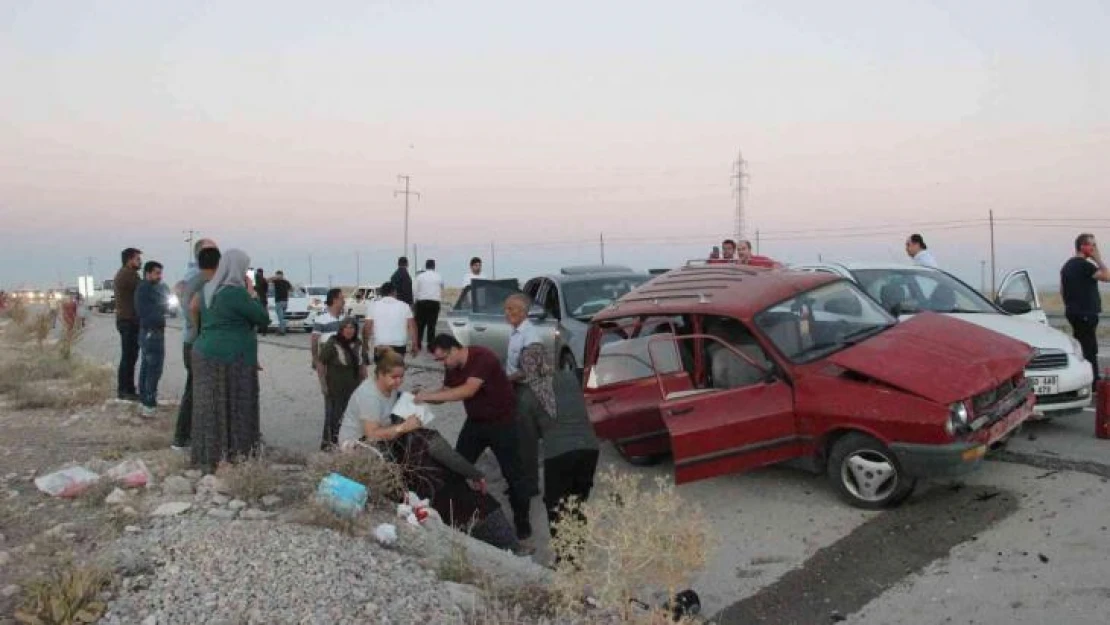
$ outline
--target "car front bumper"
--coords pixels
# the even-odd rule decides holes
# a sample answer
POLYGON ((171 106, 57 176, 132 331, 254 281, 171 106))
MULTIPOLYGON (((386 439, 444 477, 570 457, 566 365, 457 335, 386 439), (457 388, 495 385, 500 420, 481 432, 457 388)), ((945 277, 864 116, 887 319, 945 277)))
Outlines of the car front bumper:
POLYGON ((1092 398, 1093 370, 1088 362, 1069 355, 1069 364, 1065 369, 1026 371, 1026 376, 1058 376, 1058 393, 1047 395, 1038 395, 1034 412, 1037 417, 1049 417, 1065 413, 1079 412, 1090 406, 1092 398))

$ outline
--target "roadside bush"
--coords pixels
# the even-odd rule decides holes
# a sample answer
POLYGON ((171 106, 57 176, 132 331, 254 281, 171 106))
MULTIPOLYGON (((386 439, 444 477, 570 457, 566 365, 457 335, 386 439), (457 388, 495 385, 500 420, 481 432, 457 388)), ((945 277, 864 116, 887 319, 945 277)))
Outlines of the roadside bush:
POLYGON ((216 474, 226 485, 231 495, 244 501, 255 501, 275 491, 280 485, 280 478, 267 461, 258 456, 251 456, 233 464, 226 464, 218 468, 216 474))
POLYGON ((704 566, 710 544, 709 525, 700 508, 683 500, 667 480, 657 477, 653 487, 643 487, 642 478, 610 468, 598 475, 596 493, 587 502, 571 501, 556 523, 552 549, 558 558, 554 587, 568 610, 582 612, 582 598, 587 595, 597 600, 603 608, 616 610, 624 622, 652 622, 661 612, 637 608, 635 602, 662 592, 669 598, 690 585, 694 573, 704 566))
POLYGON ((29 625, 69 625, 81 623, 95 623, 104 615, 107 606, 100 598, 100 593, 111 584, 111 576, 106 570, 95 567, 69 565, 51 573, 46 577, 32 582, 25 588, 25 600, 15 613, 16 621, 29 625))
POLYGON ((31 334, 37 344, 41 349, 52 331, 54 323, 54 313, 51 311, 37 314, 32 319, 30 325, 31 334))
POLYGON ((367 486, 369 490, 369 498, 376 503, 392 503, 398 501, 405 490, 404 486, 405 468, 401 465, 382 458, 368 449, 346 452, 319 453, 310 459, 310 465, 317 482, 329 473, 336 473, 367 486))
POLYGON ((57 352, 47 351, 34 353, 26 352, 19 357, 0 366, 0 393, 10 395, 18 408, 69 408, 101 403, 110 397, 112 389, 112 371, 109 366, 93 365, 72 355, 67 359, 57 352))
POLYGON ((8 309, 3 313, 16 324, 21 326, 26 323, 28 313, 24 301, 20 298, 10 298, 10 304, 8 309))
POLYGON ((74 353, 74 349, 84 336, 85 330, 81 323, 79 318, 74 324, 67 324, 63 323, 59 338, 58 349, 63 360, 70 360, 74 353))

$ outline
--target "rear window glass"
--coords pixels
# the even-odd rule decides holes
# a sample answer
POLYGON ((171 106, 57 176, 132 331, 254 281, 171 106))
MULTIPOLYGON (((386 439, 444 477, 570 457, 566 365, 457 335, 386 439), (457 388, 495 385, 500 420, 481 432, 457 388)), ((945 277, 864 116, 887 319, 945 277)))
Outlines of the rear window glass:
POLYGON ((674 337, 684 324, 682 318, 652 318, 639 325, 636 320, 604 324, 598 358, 591 370, 586 384, 587 388, 598 388, 619 383, 655 377, 657 367, 660 374, 684 371, 683 361, 677 345, 674 341, 662 340, 651 340, 657 337, 674 337))

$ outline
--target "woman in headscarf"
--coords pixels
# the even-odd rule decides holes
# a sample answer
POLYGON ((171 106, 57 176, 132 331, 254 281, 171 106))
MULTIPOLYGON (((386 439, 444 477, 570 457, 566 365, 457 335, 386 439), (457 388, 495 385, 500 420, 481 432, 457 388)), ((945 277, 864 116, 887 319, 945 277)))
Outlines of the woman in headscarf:
POLYGON ((339 430, 351 396, 361 383, 360 366, 361 341, 358 339, 357 324, 353 318, 345 318, 341 322, 337 332, 320 347, 319 360, 325 368, 324 389, 326 407, 321 449, 326 450, 338 444, 339 430))
POLYGON ((554 371, 547 357, 546 349, 540 342, 523 348, 520 357, 520 366, 524 382, 532 392, 521 395, 522 409, 538 415, 543 441, 544 465, 544 480, 543 497, 552 534, 562 506, 569 496, 585 501, 590 496, 599 456, 599 446, 587 413, 579 381, 573 372, 565 370, 554 371))
POLYGON ((260 414, 256 328, 269 323, 268 313, 260 303, 246 276, 250 263, 249 258, 243 250, 233 249, 223 253, 214 277, 204 286, 200 303, 200 333, 193 346, 194 412, 191 445, 191 457, 194 464, 212 471, 222 462, 238 460, 256 453, 260 437, 260 414))

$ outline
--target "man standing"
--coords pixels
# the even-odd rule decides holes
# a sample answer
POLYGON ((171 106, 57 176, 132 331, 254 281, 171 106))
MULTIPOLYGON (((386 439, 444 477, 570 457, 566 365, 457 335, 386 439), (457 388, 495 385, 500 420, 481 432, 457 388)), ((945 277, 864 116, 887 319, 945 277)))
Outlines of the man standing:
MULTIPOLYGON (((369 350, 371 336, 373 336, 373 344, 375 349, 379 347, 389 347, 402 356, 406 355, 408 344, 414 345, 414 355, 420 352, 417 346, 416 326, 411 307, 395 297, 395 288, 392 282, 387 282, 381 286, 379 299, 371 304, 362 330, 364 350, 369 350)), ((368 362, 374 362, 371 358, 368 362)))
POLYGON ((517 419, 521 467, 523 473, 525 492, 531 495, 539 494, 539 447, 540 425, 543 415, 538 413, 540 402, 533 395, 533 391, 526 382, 521 367, 521 355, 526 347, 537 344, 542 345, 538 332, 527 316, 531 303, 524 294, 512 294, 505 300, 504 311, 506 320, 512 328, 505 361, 505 372, 513 386, 517 419))
POLYGON ((916 265, 932 268, 938 268, 938 264, 932 253, 928 251, 928 247, 924 241, 923 235, 914 233, 906 241, 905 245, 906 251, 916 265))
POLYGON ((157 389, 163 370, 165 348, 164 341, 165 318, 167 305, 166 294, 161 284, 163 269, 162 265, 154 261, 148 261, 143 268, 143 280, 136 289, 134 305, 140 324, 140 342, 142 354, 139 378, 139 392, 141 404, 141 415, 145 417, 153 417, 157 409, 157 389))
POLYGON ((180 297, 180 303, 184 314, 183 331, 183 361, 186 372, 186 378, 183 395, 180 404, 172 446, 174 450, 183 451, 191 445, 192 423, 192 348, 199 331, 191 313, 191 303, 194 296, 198 294, 217 269, 220 255, 216 242, 210 239, 201 239, 194 246, 196 262, 191 264, 187 271, 180 297))
POLYGON ((462 287, 464 288, 470 285, 472 279, 487 279, 482 272, 483 266, 482 260, 478 257, 474 257, 470 260, 469 269, 469 273, 463 278, 462 287))
POLYGON ((416 348, 418 352, 425 341, 428 345, 432 343, 441 306, 442 293, 444 285, 442 276, 436 271, 436 262, 430 258, 425 265, 425 270, 416 277, 415 292, 416 348))
POLYGON ((750 241, 744 240, 740 240, 737 245, 736 252, 738 264, 757 267, 768 268, 776 268, 780 266, 777 262, 770 258, 765 256, 755 255, 752 252, 752 247, 750 241))
MULTIPOLYGON (((330 288, 326 294, 325 299, 326 310, 315 317, 310 342, 310 351, 312 359, 312 366, 317 373, 321 389, 325 402, 325 431, 328 431, 329 424, 337 424, 341 422, 342 415, 338 414, 329 394, 327 384, 327 367, 319 358, 320 347, 338 332, 342 322, 345 298, 340 288, 330 288)), ((326 436, 321 445, 321 451, 329 448, 332 443, 326 436)), ((360 365, 360 372, 365 378, 365 358, 364 364, 360 365)))
POLYGON ((412 279, 408 272, 408 258, 403 256, 398 259, 398 266, 391 278, 390 282, 393 286, 396 297, 396 299, 411 307, 414 304, 412 279))
POLYGON ((135 383, 135 368, 139 353, 139 342, 140 324, 134 308, 135 295, 139 280, 138 272, 142 264, 141 251, 135 248, 126 248, 121 252, 122 265, 113 279, 113 286, 115 301, 117 330, 121 338, 121 358, 118 370, 117 398, 135 402, 139 399, 135 383))
POLYGON ((1080 344, 1084 358, 1089 362, 1093 370, 1095 383, 1099 380, 1097 327, 1102 309, 1098 282, 1110 282, 1110 271, 1102 258, 1093 234, 1083 233, 1078 236, 1075 241, 1076 254, 1065 263, 1061 270, 1061 295, 1064 301, 1067 320, 1072 327, 1074 337, 1080 344))
MULTIPOLYGON (((262 306, 263 310, 268 310, 268 293, 269 285, 264 276, 264 272, 262 268, 258 268, 255 273, 254 288, 258 299, 262 306)), ((268 333, 268 327, 260 327, 259 332, 264 335, 268 333)))
POLYGON ((284 277, 284 272, 280 270, 275 273, 274 277, 270 282, 270 287, 274 294, 275 310, 279 326, 279 335, 286 335, 286 313, 288 305, 289 296, 292 286, 284 277))
POLYGON ((457 440, 456 449, 468 462, 474 463, 487 448, 491 449, 509 486, 509 496, 518 538, 524 540, 531 536, 530 511, 530 496, 520 462, 517 426, 515 420, 515 400, 512 386, 496 355, 492 351, 480 346, 463 347, 454 337, 447 334, 436 335, 431 347, 435 361, 445 364, 444 388, 436 392, 420 391, 415 396, 415 402, 435 404, 462 400, 467 417, 457 440))

